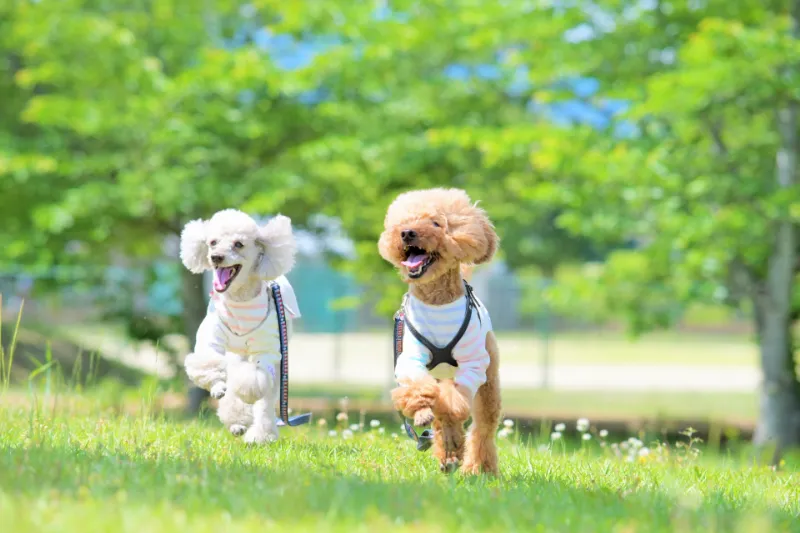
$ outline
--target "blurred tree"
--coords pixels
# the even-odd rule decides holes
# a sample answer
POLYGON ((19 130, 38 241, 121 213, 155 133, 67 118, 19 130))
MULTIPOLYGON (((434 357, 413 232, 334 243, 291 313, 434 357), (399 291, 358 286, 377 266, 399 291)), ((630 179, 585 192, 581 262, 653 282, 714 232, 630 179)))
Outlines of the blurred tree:
POLYGON ((604 298, 610 309, 626 312, 637 331, 671 323, 677 317, 672 302, 710 301, 747 304, 753 311, 764 379, 761 391, 761 413, 755 440, 760 444, 771 441, 782 447, 800 444, 800 395, 792 340, 793 302, 796 298, 798 189, 797 184, 797 83, 798 79, 797 2, 687 2, 594 2, 591 9, 579 10, 581 38, 561 49, 563 66, 599 80, 611 96, 630 99, 633 104, 617 131, 628 135, 601 136, 589 131, 570 136, 570 141, 536 149, 532 157, 545 167, 554 164, 565 170, 559 201, 568 209, 559 222, 571 231, 596 238, 625 236, 637 239, 639 250, 614 253, 603 273, 593 279, 596 288, 586 294, 604 298))
MULTIPOLYGON (((556 243, 564 231, 587 238, 600 249, 633 242, 636 249, 618 250, 582 287, 608 311, 626 314, 634 332, 669 325, 680 317, 679 306, 695 301, 746 302, 752 307, 765 379, 757 442, 775 441, 780 446, 800 444, 800 397, 791 336, 796 258, 795 223, 799 212, 796 179, 797 17, 795 1, 636 2, 632 1, 484 3, 412 0, 380 3, 380 17, 372 5, 348 2, 303 3, 276 26, 292 34, 314 31, 338 35, 341 40, 322 57, 352 57, 345 69, 317 64, 321 84, 334 101, 329 112, 352 117, 352 133, 299 148, 292 163, 324 188, 346 179, 359 184, 359 197, 331 195, 326 208, 342 217, 346 229, 359 241, 360 261, 375 260, 374 243, 388 196, 406 188, 445 184, 465 187, 483 200, 499 224, 511 261, 533 260, 524 247, 535 250, 524 228, 558 216, 549 236, 556 243), (628 111, 609 120, 590 120, 588 125, 575 125, 572 110, 581 105, 585 117, 599 109, 620 108, 619 102, 630 103, 628 111), (582 95, 575 87, 582 82, 602 88, 582 95)), ((567 257, 587 251, 571 244, 556 249, 567 257)), ((554 262, 555 252, 541 254, 554 262)))

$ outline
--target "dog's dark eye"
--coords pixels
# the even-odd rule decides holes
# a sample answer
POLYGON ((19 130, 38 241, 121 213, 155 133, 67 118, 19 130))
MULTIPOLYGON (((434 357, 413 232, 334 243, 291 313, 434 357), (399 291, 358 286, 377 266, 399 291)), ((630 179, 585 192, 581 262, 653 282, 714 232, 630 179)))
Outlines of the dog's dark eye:
POLYGON ((211 240, 209 244, 213 247, 214 246, 217 244, 217 240, 211 240))
POLYGON ((240 249, 244 247, 243 243, 239 241, 235 241, 234 243, 234 247, 237 249, 240 249))
POLYGON ((439 223, 435 221, 433 221, 433 226, 438 228, 441 227, 439 223))

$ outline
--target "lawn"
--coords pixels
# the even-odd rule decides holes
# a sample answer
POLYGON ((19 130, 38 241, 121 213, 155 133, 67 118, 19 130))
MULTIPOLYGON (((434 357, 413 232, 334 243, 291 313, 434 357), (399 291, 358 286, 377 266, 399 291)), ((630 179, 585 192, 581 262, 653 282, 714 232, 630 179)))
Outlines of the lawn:
MULTIPOLYGON (((778 470, 747 466, 737 453, 716 453, 698 444, 699 456, 673 444, 663 449, 646 439, 601 447, 597 431, 580 447, 544 436, 521 439, 514 433, 501 440, 501 475, 499 479, 440 475, 431 455, 415 452, 407 440, 392 436, 397 426, 371 428, 368 413, 363 427, 329 436, 333 420, 303 428, 284 429, 279 443, 250 449, 226 433, 213 419, 186 421, 149 413, 147 399, 137 415, 118 414, 96 400, 65 396, 57 404, 9 402, 0 397, 0 522, 5 530, 17 533, 109 531, 135 532, 340 531, 460 531, 623 532, 800 531, 800 479, 794 464, 778 470)), ((349 423, 357 422, 358 415, 351 413, 349 423)))

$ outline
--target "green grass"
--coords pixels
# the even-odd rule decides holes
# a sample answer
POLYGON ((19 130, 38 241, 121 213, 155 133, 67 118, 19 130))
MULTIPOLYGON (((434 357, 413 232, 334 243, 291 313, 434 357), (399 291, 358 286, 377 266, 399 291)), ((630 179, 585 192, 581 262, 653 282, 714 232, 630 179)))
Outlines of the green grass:
POLYGON ((281 441, 268 446, 248 448, 211 420, 180 421, 147 414, 147 401, 142 399, 143 414, 120 416, 92 398, 64 396, 56 403, 22 404, 0 400, 0 521, 3 530, 17 533, 106 531, 135 532, 340 531, 462 531, 623 532, 800 531, 800 476, 795 472, 749 467, 735 454, 725 455, 703 449, 698 458, 673 444, 668 450, 650 445, 650 453, 629 463, 593 438, 583 450, 567 451, 557 440, 551 450, 539 450, 544 441, 518 442, 515 435, 501 441, 501 475, 499 479, 440 475, 431 455, 415 452, 408 441, 374 430, 356 431, 351 439, 328 436, 329 426, 283 429, 281 441))

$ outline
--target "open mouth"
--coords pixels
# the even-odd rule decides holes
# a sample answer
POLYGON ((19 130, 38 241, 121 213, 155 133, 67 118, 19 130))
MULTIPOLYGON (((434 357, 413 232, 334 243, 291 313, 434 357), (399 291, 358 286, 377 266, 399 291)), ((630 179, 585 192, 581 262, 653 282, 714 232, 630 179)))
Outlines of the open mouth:
POLYGON ((215 268, 214 270, 213 287, 218 293, 222 293, 226 291, 241 270, 241 265, 237 264, 232 266, 215 268))
POLYGON ((429 266, 435 262, 436 258, 436 254, 427 252, 427 251, 415 246, 409 246, 404 249, 406 259, 400 263, 408 268, 408 276, 413 279, 420 278, 425 272, 429 266))

